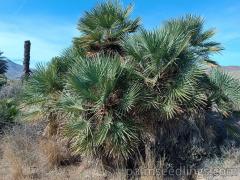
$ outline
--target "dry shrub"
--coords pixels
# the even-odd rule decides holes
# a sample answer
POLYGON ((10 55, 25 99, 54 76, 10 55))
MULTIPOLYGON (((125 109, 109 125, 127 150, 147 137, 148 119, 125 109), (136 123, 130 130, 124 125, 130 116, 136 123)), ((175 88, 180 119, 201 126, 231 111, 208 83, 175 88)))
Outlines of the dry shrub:
POLYGON ((77 174, 71 171, 77 167, 80 160, 79 156, 73 156, 71 152, 68 147, 68 140, 58 137, 54 137, 46 139, 41 136, 45 126, 40 124, 35 124, 37 125, 16 126, 6 132, 2 140, 0 151, 4 153, 0 157, 0 180, 3 176, 3 179, 37 179, 48 179, 52 176, 54 177, 51 179, 62 179, 59 177, 68 177, 68 171, 70 175, 71 174, 77 174), (65 166, 69 164, 69 167, 65 166), (74 166, 71 164, 75 163, 74 166))
MULTIPOLYGON (((109 174, 105 171, 103 166, 102 161, 101 161, 97 159, 93 159, 88 157, 84 157, 80 167, 78 169, 78 173, 80 173, 82 179, 86 179, 101 180, 107 179, 107 177, 109 174)), ((73 178, 73 180, 78 180, 75 178, 73 178)))
MULTIPOLYGON (((72 158, 73 156, 70 150, 66 144, 67 144, 66 140, 62 140, 57 138, 58 137, 52 137, 47 139, 45 138, 41 139, 39 143, 39 146, 42 153, 43 162, 45 162, 47 163, 43 166, 49 167, 47 168, 51 169, 61 166, 59 165, 64 165, 71 164, 71 162, 70 161, 74 158, 72 158)), ((81 159, 79 158, 74 160, 78 161, 81 159)))
POLYGON ((46 159, 47 164, 46 164, 48 168, 50 168, 51 169, 56 167, 60 165, 60 162, 62 158, 61 156, 62 156, 60 151, 61 151, 59 146, 54 140, 48 139, 50 140, 41 140, 39 145, 46 159))
POLYGON ((11 147, 7 145, 4 149, 4 157, 3 155, 5 162, 6 160, 7 165, 9 168, 9 173, 6 173, 6 176, 9 175, 9 177, 4 177, 7 178, 15 180, 20 180, 24 179, 24 175, 23 171, 24 167, 23 168, 23 163, 20 157, 17 156, 11 147))
POLYGON ((22 85, 21 81, 14 81, 12 82, 8 82, 8 84, 7 84, 1 88, 0 93, 0 99, 7 98, 15 98, 21 93, 22 89, 22 85))
MULTIPOLYGON (((64 179, 75 180, 83 179, 104 180, 106 179, 111 180, 117 180, 126 179, 128 172, 125 170, 120 170, 114 173, 105 171, 101 161, 102 160, 93 159, 86 157, 82 157, 82 159, 72 154, 69 148, 69 140, 58 137, 44 138, 41 136, 45 126, 37 125, 28 125, 24 126, 15 126, 10 132, 6 133, 3 139, 2 147, 3 155, 2 160, 0 160, 0 179, 9 180, 35 179, 46 180, 46 179, 53 180, 60 180, 64 179)), ((164 158, 157 162, 155 161, 155 157, 149 153, 144 162, 143 160, 138 170, 142 176, 134 177, 141 180, 160 180, 164 178, 162 176, 158 176, 155 172, 164 170, 166 164, 164 158)))
POLYGON ((1 167, 3 167, 5 172, 4 178, 9 179, 27 179, 30 175, 31 177, 31 172, 30 167, 34 167, 38 161, 38 157, 36 152, 37 146, 36 140, 37 138, 37 134, 39 130, 39 127, 30 126, 32 127, 24 126, 15 126, 7 132, 5 132, 5 136, 4 136, 2 141, 3 141, 1 148, 3 152, 3 155, 1 163, 1 167))

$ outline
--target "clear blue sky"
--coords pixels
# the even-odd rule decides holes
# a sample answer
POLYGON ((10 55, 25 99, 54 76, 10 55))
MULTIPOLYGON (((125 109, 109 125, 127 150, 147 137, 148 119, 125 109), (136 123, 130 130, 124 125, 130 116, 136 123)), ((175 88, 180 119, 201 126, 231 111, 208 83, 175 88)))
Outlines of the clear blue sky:
MULTIPOLYGON (((94 0, 6 0, 0 0, 0 50, 4 52, 5 56, 20 64, 23 56, 23 41, 29 39, 32 43, 32 50, 31 54, 32 66, 41 61, 45 62, 49 61, 52 57, 60 54, 62 50, 70 45, 73 37, 80 35, 76 28, 77 21, 84 11, 88 10, 98 2, 94 0)), ((125 0, 121 1, 124 5, 133 3, 135 7, 133 13, 133 17, 142 16, 142 24, 149 29, 160 26, 163 21, 173 17, 177 17, 189 13, 200 15, 204 17, 206 21, 206 27, 215 27, 217 30, 217 34, 214 39, 222 43, 225 48, 221 55, 214 56, 214 59, 222 65, 240 65, 240 0, 125 0)))

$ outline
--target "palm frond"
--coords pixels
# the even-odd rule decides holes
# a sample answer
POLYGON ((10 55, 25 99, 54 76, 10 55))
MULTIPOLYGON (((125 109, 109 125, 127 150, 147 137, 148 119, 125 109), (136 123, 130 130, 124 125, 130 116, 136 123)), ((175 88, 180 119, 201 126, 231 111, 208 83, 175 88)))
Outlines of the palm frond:
POLYGON ((85 100, 100 101, 103 103, 106 101, 109 95, 114 89, 119 76, 121 75, 121 69, 120 62, 119 58, 102 57, 98 56, 97 58, 91 59, 86 58, 81 60, 77 62, 71 71, 69 75, 68 82, 67 81, 68 86, 76 92, 80 96, 85 100))
POLYGON ((65 130, 67 136, 72 137, 72 147, 76 152, 81 153, 92 154, 98 156, 104 156, 120 160, 126 160, 131 154, 135 152, 140 140, 139 139, 139 127, 130 120, 124 121, 115 121, 108 115, 98 127, 97 127, 89 121, 81 119, 70 122, 67 126, 65 130), (100 153, 105 153, 101 155, 100 153))
POLYGON ((110 131, 107 137, 106 142, 106 155, 115 158, 128 160, 129 156, 135 153, 140 141, 139 136, 139 127, 130 120, 125 120, 127 121, 119 121, 113 122, 113 123, 109 131, 110 131))
MULTIPOLYGON (((163 84, 162 86, 163 90, 159 90, 162 95, 164 100, 163 103, 163 109, 166 109, 166 115, 169 120, 170 117, 170 119, 177 115, 185 113, 186 114, 190 112, 191 113, 200 111, 202 108, 206 103, 206 97, 204 94, 204 90, 201 86, 201 79, 204 75, 204 68, 193 62, 189 60, 183 67, 179 67, 179 71, 176 76, 177 77, 171 77, 171 79, 166 81, 169 81, 169 83, 166 83, 165 88, 163 84), (163 92, 165 91, 166 93, 163 92)), ((164 112, 165 110, 162 112, 165 114, 164 112)))
POLYGON ((90 154, 94 151, 94 143, 92 130, 91 123, 81 118, 80 119, 76 119, 69 122, 65 128, 65 135, 71 138, 73 143, 72 146, 75 152, 78 153, 85 153, 89 155, 90 154))
POLYGON ((236 79, 235 79, 231 76, 222 70, 218 68, 213 68, 209 76, 210 82, 210 89, 211 93, 209 97, 211 101, 217 104, 217 110, 221 112, 222 114, 227 115, 235 108, 236 110, 239 109, 240 95, 240 82, 236 79))
POLYGON ((208 60, 209 58, 209 54, 212 53, 219 53, 223 48, 220 43, 209 40, 215 35, 215 29, 212 29, 204 30, 204 19, 199 16, 191 15, 187 15, 180 18, 174 19, 171 20, 166 22, 166 26, 177 26, 181 27, 182 31, 183 32, 187 33, 188 32, 191 36, 190 40, 190 44, 192 47, 192 49, 195 53, 198 56, 205 57, 202 59, 208 60))
POLYGON ((61 78, 59 74, 58 73, 58 66, 54 64, 50 64, 49 66, 45 66, 41 64, 38 64, 36 69, 31 77, 31 78, 27 84, 27 90, 32 91, 35 93, 40 94, 47 95, 45 94, 50 94, 57 91, 61 91, 63 88, 63 83, 61 78))
POLYGON ((149 31, 142 29, 140 33, 136 35, 129 39, 126 39, 124 43, 124 48, 129 58, 138 62, 138 67, 142 72, 146 78, 155 78, 164 72, 167 68, 176 63, 179 55, 188 47, 189 37, 188 33, 183 33, 177 29, 165 27, 159 30, 149 31))
POLYGON ((122 112, 127 112, 131 110, 138 102, 140 100, 141 96, 140 94, 141 94, 142 87, 139 85, 135 84, 131 86, 127 91, 122 94, 124 94, 122 98, 121 97, 120 106, 120 110, 124 111, 122 112))

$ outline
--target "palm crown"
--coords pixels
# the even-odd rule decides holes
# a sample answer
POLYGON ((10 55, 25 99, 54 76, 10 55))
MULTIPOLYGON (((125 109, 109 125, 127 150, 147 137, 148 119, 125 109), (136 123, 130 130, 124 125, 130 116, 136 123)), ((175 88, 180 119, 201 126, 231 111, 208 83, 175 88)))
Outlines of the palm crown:
POLYGON ((86 12, 84 16, 79 21, 78 28, 82 34, 79 38, 74 38, 74 43, 79 47, 84 48, 87 52, 92 53, 101 51, 106 52, 117 52, 121 54, 123 53, 120 45, 120 41, 130 33, 136 31, 139 26, 140 19, 138 18, 134 20, 130 20, 130 14, 132 10, 132 6, 128 6, 127 8, 123 8, 119 3, 108 1, 110 2, 100 4, 95 7, 92 11, 86 12))

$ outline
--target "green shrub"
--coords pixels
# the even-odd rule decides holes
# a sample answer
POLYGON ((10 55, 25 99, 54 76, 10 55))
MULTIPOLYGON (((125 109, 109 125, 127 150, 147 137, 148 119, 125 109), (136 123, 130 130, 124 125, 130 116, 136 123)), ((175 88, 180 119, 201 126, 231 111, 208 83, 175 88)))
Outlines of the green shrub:
POLYGON ((5 76, 0 74, 0 88, 5 84, 6 84, 7 81, 5 76))
POLYGON ((16 102, 12 99, 2 99, 4 100, 0 100, 0 128, 4 128, 2 127, 7 126, 15 122, 15 119, 19 112, 18 108, 17 107, 16 102))

